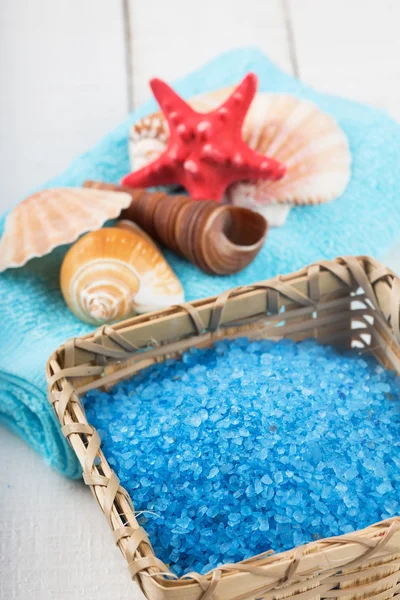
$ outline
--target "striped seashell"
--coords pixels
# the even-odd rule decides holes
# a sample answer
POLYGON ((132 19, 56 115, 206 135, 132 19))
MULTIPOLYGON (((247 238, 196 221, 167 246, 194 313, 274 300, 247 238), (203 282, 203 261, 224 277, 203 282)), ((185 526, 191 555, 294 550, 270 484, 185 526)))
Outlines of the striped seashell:
POLYGON ((93 190, 81 188, 56 188, 38 192, 27 198, 15 207, 8 215, 5 223, 4 232, 0 242, 0 272, 6 269, 20 267, 27 263, 31 258, 44 256, 58 246, 74 242, 83 233, 100 228, 108 220, 116 217, 131 204, 130 195, 101 190, 93 190))
POLYGON ((135 165, 136 170, 155 160, 163 151, 168 140, 169 134, 168 125, 164 118, 154 115, 144 118, 132 126, 130 133, 130 142, 129 146, 130 162, 135 165))
POLYGON ((120 220, 117 226, 131 230, 140 227, 164 245, 190 261, 204 271, 210 273, 225 275, 240 271, 252 261, 261 249, 266 238, 268 227, 264 217, 246 208, 224 205, 211 201, 197 202, 184 195, 170 195, 164 192, 152 192, 142 189, 133 189, 101 182, 87 181, 83 184, 90 188, 129 191, 133 202, 121 215, 124 220, 120 220))

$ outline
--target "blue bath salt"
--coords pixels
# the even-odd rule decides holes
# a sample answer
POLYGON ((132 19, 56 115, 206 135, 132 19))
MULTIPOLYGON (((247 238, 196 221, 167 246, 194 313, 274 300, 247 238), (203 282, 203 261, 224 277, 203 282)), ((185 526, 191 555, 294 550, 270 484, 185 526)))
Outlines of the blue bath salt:
POLYGON ((270 549, 281 551, 317 539, 351 532, 400 513, 399 501, 400 465, 400 378, 380 366, 372 357, 350 353, 341 354, 332 347, 319 345, 313 341, 251 341, 244 338, 219 342, 211 349, 191 349, 179 359, 156 364, 130 379, 119 383, 108 392, 92 390, 84 398, 88 421, 99 430, 105 455, 132 498, 137 511, 148 511, 138 518, 148 532, 156 554, 179 576, 192 570, 204 573, 220 564, 237 562, 270 549))

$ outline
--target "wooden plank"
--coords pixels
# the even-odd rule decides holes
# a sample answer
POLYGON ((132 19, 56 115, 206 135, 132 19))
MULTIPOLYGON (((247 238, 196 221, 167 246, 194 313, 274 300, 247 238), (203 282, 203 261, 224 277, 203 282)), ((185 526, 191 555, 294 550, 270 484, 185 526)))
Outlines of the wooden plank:
POLYGON ((377 107, 388 110, 393 116, 400 118, 400 88, 398 84, 400 76, 400 37, 398 32, 400 19, 400 3, 396 0, 337 0, 333 2, 325 0, 304 0, 300 2, 288 0, 293 34, 294 45, 299 66, 299 75, 302 80, 321 90, 369 103, 377 107))
MULTIPOLYGON (((398 83, 400 76, 400 38, 398 31, 400 20, 400 2, 392 0, 335 0, 335 2, 316 0, 304 0, 300 2, 293 0, 287 0, 294 47, 298 64, 300 79, 320 90, 365 102, 388 111, 394 117, 400 120, 400 87, 398 83)), ((382 261, 400 274, 400 244, 382 261)))
POLYGON ((155 0, 140 2, 129 0, 132 80, 133 84, 132 96, 136 107, 150 96, 148 82, 151 77, 157 76, 170 81, 192 71, 223 51, 242 46, 257 46, 273 60, 287 71, 292 73, 292 68, 285 21, 284 6, 280 0, 261 1, 257 0, 204 0, 199 4, 182 0, 171 2, 155 0))
POLYGON ((0 212, 34 188, 67 167, 72 159, 92 145, 127 114, 127 91, 122 3, 105 0, 36 0, 30 3, 23 0, 2 1, 0 33, 0 164, 2 176, 0 182, 0 212))
POLYGON ((98 509, 88 488, 80 482, 75 482, 60 476, 43 461, 41 456, 17 436, 2 428, 0 432, 1 453, 8 458, 0 463, 1 490, 0 495, 1 516, 0 527, 0 598, 11 600, 146 600, 136 584, 130 580, 125 562, 113 542, 110 529, 105 520, 102 511, 98 509))

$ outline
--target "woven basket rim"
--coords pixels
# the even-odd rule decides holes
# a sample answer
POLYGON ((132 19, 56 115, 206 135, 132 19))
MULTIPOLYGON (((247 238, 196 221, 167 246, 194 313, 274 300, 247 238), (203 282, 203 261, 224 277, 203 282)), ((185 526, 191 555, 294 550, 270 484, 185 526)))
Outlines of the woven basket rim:
MULTIPOLYGON (((219 566, 203 576, 194 572, 181 578, 173 578, 168 568, 155 556, 145 530, 137 523, 132 502, 127 491, 119 485, 119 480, 102 453, 100 438, 95 428, 88 423, 79 396, 92 387, 110 385, 168 354, 180 352, 194 342, 208 344, 232 331, 258 331, 262 320, 267 322, 266 337, 277 330, 278 319, 285 320, 282 332, 289 337, 302 335, 303 329, 313 327, 323 341, 340 339, 353 340, 374 352, 382 363, 400 372, 400 333, 399 329, 400 281, 392 271, 370 257, 341 257, 331 261, 320 261, 293 273, 255 284, 233 289, 219 295, 133 318, 112 326, 103 326, 93 333, 67 341, 52 354, 46 368, 50 399, 64 434, 69 440, 83 468, 83 479, 91 489, 112 528, 115 540, 127 560, 130 573, 148 598, 179 598, 190 600, 210 600, 214 597, 240 600, 275 590, 319 577, 327 581, 342 567, 354 569, 379 557, 400 554, 400 517, 393 517, 352 534, 317 540, 291 550, 275 554, 265 553, 236 564, 219 566), (352 318, 361 324, 359 329, 349 327, 352 318), (362 304, 361 310, 352 308, 353 299, 362 304), (347 328, 337 327, 343 321, 347 328), (367 333, 371 339, 368 346, 367 333)), ((315 588, 301 594, 305 599, 315 597, 315 588)))

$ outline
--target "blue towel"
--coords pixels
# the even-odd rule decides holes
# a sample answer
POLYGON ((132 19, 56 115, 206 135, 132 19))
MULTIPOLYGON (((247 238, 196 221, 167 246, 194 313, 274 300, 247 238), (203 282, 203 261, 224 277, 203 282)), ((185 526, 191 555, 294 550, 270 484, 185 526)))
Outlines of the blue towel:
MULTIPOLYGON (((352 178, 344 195, 332 203, 316 207, 296 208, 291 211, 285 226, 270 231, 266 244, 254 262, 239 274, 223 277, 205 275, 191 264, 166 251, 166 256, 183 283, 188 300, 210 295, 240 284, 247 284, 282 273, 290 272, 318 259, 329 259, 342 254, 369 254, 381 258, 400 238, 400 126, 382 112, 355 102, 319 93, 283 73, 256 49, 241 49, 224 54, 196 72, 175 83, 175 89, 185 97, 235 83, 250 70, 259 76, 260 90, 291 93, 314 102, 336 119, 348 136, 353 157, 352 178)), ((33 260, 23 268, 9 270, 0 275, 0 349, 0 421, 20 435, 54 467, 68 476, 77 477, 80 471, 76 460, 59 430, 46 397, 45 364, 50 354, 68 338, 87 333, 92 327, 80 323, 67 309, 60 294, 58 282, 60 264, 66 248, 60 248, 45 258, 33 260)), ((152 99, 88 152, 76 160, 67 171, 43 187, 78 186, 86 179, 116 182, 130 170, 128 158, 128 129, 133 122, 157 107, 152 99)))

